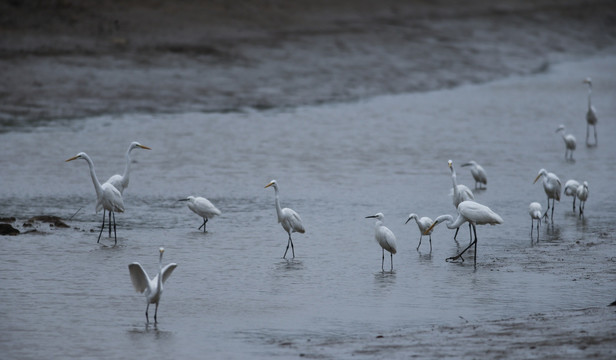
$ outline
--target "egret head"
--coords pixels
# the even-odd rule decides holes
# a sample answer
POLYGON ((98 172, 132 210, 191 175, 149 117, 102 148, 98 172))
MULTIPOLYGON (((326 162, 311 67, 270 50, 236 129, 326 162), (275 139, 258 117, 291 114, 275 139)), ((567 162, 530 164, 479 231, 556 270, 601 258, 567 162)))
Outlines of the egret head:
POLYGON ((592 79, 589 77, 588 77, 584 79, 583 82, 584 83, 589 85, 590 87, 592 84, 592 79))
POLYGON ((561 124, 556 130, 555 132, 557 133, 561 131, 565 131, 565 129, 566 129, 564 124, 561 124))
POLYGON ((452 160, 448 160, 448 165, 450 169, 453 169, 453 164, 452 160))
POLYGON ((588 191, 588 183, 589 182, 585 181, 583 183, 584 189, 585 187, 588 191))
POLYGON ((547 171, 544 169, 540 169, 537 176, 534 181, 533 184, 537 182, 541 176, 543 176, 547 175, 547 171))
POLYGON ((277 185, 277 181, 275 180, 271 180, 270 183, 269 183, 263 188, 267 188, 273 185, 274 189, 278 189, 277 185))
POLYGON ((196 198, 193 196, 188 196, 188 197, 178 200, 179 201, 192 201, 196 198))
POLYGON ((368 216, 365 218, 375 218, 382 221, 384 218, 384 217, 383 213, 379 213, 381 212, 378 213, 374 215, 368 216))
POLYGON ((477 163, 474 161, 468 161, 468 162, 461 165, 461 167, 472 166, 477 166, 477 163))
POLYGON ((78 153, 77 155, 66 160, 65 162, 67 162, 77 159, 85 159, 85 156, 88 156, 83 152, 78 153))
POLYGON ((137 148, 145 149, 147 150, 151 150, 151 148, 143 145, 138 142, 132 142, 130 146, 130 148, 131 150, 137 148))
POLYGON ((159 251, 161 254, 164 253, 164 249, 165 248, 161 247, 160 246, 159 251))
POLYGON ((405 224, 409 222, 412 219, 416 219, 418 217, 417 214, 413 213, 411 213, 405 223, 405 224))

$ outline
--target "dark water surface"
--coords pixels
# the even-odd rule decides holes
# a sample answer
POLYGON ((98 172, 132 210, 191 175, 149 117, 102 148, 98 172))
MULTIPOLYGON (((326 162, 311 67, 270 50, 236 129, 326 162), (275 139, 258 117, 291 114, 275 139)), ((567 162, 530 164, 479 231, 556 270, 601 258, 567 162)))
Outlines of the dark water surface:
MULTIPOLYGON (((2 178, 0 216, 17 216, 16 227, 33 215, 50 214, 69 219, 70 229, 55 229, 39 223, 35 233, 1 238, 0 267, 0 347, 4 358, 245 358, 296 357, 301 353, 325 357, 352 357, 351 344, 392 332, 410 334, 435 326, 523 317, 534 314, 602 306, 614 300, 616 191, 612 188, 616 165, 615 125, 616 59, 608 56, 559 65, 543 74, 433 92, 379 97, 359 102, 279 110, 220 114, 136 115, 92 118, 21 129, 0 135, 2 178), (414 223, 403 224, 410 212, 432 217, 454 212, 449 195, 451 183, 447 159, 457 164, 458 182, 473 186, 470 172, 459 165, 468 160, 477 160, 488 171, 488 190, 475 192, 476 199, 504 217, 504 225, 478 227, 479 244, 476 272, 470 254, 462 264, 443 261, 467 244, 468 227, 461 228, 458 246, 445 226, 434 231, 432 254, 426 237, 419 252, 415 250, 420 233, 414 223), (95 197, 85 161, 63 162, 83 150, 93 158, 100 181, 123 170, 125 148, 135 139, 153 150, 134 150, 130 187, 124 193, 126 213, 117 215, 118 246, 104 234, 100 244, 95 244, 101 215, 94 212, 95 197), (535 201, 547 206, 541 183, 532 183, 540 167, 557 174, 563 183, 570 178, 589 182, 590 193, 583 220, 572 212, 570 197, 556 204, 554 225, 542 224, 539 242, 531 242, 528 203, 535 201), (179 265, 165 286, 156 325, 144 323, 144 297, 133 290, 126 265, 139 260, 151 275, 156 271, 160 245, 165 247, 164 263, 175 262, 179 265), (276 221, 273 190, 262 188, 273 178, 279 181, 281 202, 301 214, 307 233, 294 235, 296 259, 282 260, 287 235, 276 221), (380 272, 381 251, 373 236, 374 221, 363 217, 383 211, 386 224, 399 239, 393 274, 380 272), (590 75, 594 80, 593 101, 599 112, 599 147, 584 147, 587 91, 581 80, 590 75), (190 195, 207 196, 224 214, 209 221, 206 234, 196 230, 202 221, 177 199, 190 195), (561 122, 578 138, 575 162, 565 162, 563 141, 554 131, 561 122)), ((605 326, 613 326, 614 318, 605 320, 605 326)))

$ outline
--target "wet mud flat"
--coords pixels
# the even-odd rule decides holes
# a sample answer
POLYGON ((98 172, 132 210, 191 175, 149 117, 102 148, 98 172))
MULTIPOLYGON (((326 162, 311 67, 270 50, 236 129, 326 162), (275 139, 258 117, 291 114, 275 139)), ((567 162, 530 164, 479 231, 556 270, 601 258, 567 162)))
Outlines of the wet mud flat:
POLYGON ((205 1, 162 2, 150 0, 132 1, 67 1, 37 2, 16 0, 0 3, 0 121, 4 127, 50 119, 66 119, 108 114, 202 111, 235 111, 247 108, 263 109, 353 100, 378 95, 430 90, 470 83, 479 83, 514 74, 528 74, 545 71, 552 63, 588 56, 612 47, 616 41, 616 6, 610 1, 497 1, 433 2, 415 1, 243 1, 239 2, 205 1))

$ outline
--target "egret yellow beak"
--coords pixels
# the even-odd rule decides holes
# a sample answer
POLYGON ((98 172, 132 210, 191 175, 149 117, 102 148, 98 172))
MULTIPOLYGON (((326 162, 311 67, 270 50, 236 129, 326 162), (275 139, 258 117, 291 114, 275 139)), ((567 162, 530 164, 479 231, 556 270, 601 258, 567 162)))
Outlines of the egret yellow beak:
POLYGON ((79 156, 75 156, 70 158, 66 160, 64 161, 67 162, 68 162, 76 159, 80 157, 79 156))
POLYGON ((537 175, 537 176, 534 181, 533 184, 536 183, 541 176, 541 174, 537 175))
POLYGON ((428 235, 429 232, 436 226, 438 222, 436 220, 424 233, 424 235, 428 235))
POLYGON ((164 248, 161 247, 160 249, 159 247, 159 251, 161 254, 164 253, 164 248))
POLYGON ((452 162, 450 159, 448 162, 448 167, 451 168, 452 168, 452 162))
POLYGON ((273 182, 270 182, 269 184, 264 187, 264 188, 268 188, 269 186, 273 185, 273 182))
POLYGON ((138 147, 143 149, 150 150, 151 150, 151 148, 143 145, 137 145, 138 147))

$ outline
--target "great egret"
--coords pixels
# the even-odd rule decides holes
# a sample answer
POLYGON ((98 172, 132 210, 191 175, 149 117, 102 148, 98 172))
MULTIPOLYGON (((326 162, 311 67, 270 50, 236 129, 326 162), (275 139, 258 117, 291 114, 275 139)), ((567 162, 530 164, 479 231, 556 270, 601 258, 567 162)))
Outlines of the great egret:
POLYGON ((481 184, 487 186, 487 174, 482 166, 478 164, 474 161, 470 161, 466 163, 461 165, 462 167, 471 166, 471 173, 475 181, 475 189, 478 189, 477 185, 479 184, 479 188, 481 189, 483 188, 481 184))
POLYGON ((291 236, 291 233, 297 232, 300 233, 305 233, 305 229, 302 223, 300 216, 293 210, 289 208, 281 208, 279 197, 279 191, 276 179, 272 181, 265 186, 265 188, 272 186, 275 191, 275 202, 278 220, 278 221, 286 232, 287 232, 289 237, 288 242, 283 258, 285 258, 290 244, 292 250, 293 258, 295 257, 294 252, 294 248, 291 236))
POLYGON ((577 189, 580 185, 578 181, 571 179, 565 183, 564 190, 564 194, 567 196, 573 197, 573 212, 575 212, 575 206, 577 194, 577 189))
POLYGON ((587 78, 582 82, 588 85, 588 108, 586 116, 587 125, 586 144, 588 146, 594 145, 595 147, 598 143, 596 127, 598 120, 596 113, 596 109, 594 107, 591 102, 592 84, 592 78, 587 78), (593 126, 595 143, 590 145, 589 141, 589 131, 590 126, 593 126))
MULTIPOLYGON (((454 168, 452 160, 448 160, 448 165, 450 169, 453 187, 453 204, 456 210, 461 202, 470 200, 474 200, 474 196, 471 190, 466 186, 462 184, 458 185, 456 173, 454 168)), ((470 224, 469 225, 469 235, 472 243, 472 236, 470 224)), ((456 240, 459 229, 456 229, 454 236, 454 240, 456 240)))
POLYGON ((585 207, 585 203, 587 199, 589 194, 588 183, 584 180, 583 184, 578 186, 576 194, 580 201, 579 206, 580 217, 583 216, 584 209, 585 207))
POLYGON ((151 280, 139 262, 134 262, 128 265, 129 270, 132 283, 135 289, 139 293, 144 293, 146 298, 146 321, 149 322, 148 311, 150 304, 156 304, 154 319, 157 323, 157 311, 163 291, 163 285, 178 265, 175 263, 170 263, 163 267, 162 266, 162 259, 164 251, 164 247, 159 248, 159 270, 157 275, 151 280))
POLYGON ((204 221, 202 225, 198 229, 203 228, 204 234, 206 231, 206 224, 208 221, 208 219, 221 214, 221 211, 212 204, 208 199, 201 197, 188 196, 188 197, 184 199, 180 199, 179 201, 188 201, 188 208, 198 215, 202 217, 204 221))
POLYGON ((561 124, 558 128, 557 127, 556 133, 560 133, 566 146, 565 157, 565 159, 572 160, 573 160, 573 152, 576 148, 576 141, 575 137, 571 134, 565 134, 565 130, 566 130, 565 126, 561 124), (569 154, 569 157, 567 157, 567 154, 569 154))
MULTIPOLYGON (((109 211, 109 236, 111 233, 111 221, 113 215, 113 224, 115 243, 117 245, 117 239, 115 217, 114 212, 124 212, 123 198, 119 190, 109 183, 100 184, 96 175, 93 163, 89 156, 84 152, 80 152, 75 156, 65 161, 68 162, 77 159, 83 159, 88 163, 91 177, 97 196, 97 204, 96 213, 99 209, 98 204, 105 210, 109 211)), ((100 240, 105 223, 105 211, 103 211, 103 221, 97 242, 97 244, 100 240)))
POLYGON ((382 271, 384 271, 384 251, 387 250, 390 254, 391 271, 393 272, 393 254, 396 254, 397 250, 396 244, 396 240, 395 236, 392 231, 383 225, 384 214, 380 213, 370 216, 365 217, 367 218, 376 218, 375 229, 375 238, 376 240, 382 248, 382 271))
POLYGON ((125 155, 126 159, 126 164, 125 169, 123 175, 117 174, 110 177, 107 181, 117 188, 122 195, 124 190, 128 187, 129 181, 130 169, 131 161, 130 154, 133 149, 139 148, 148 150, 152 149, 137 142, 132 142, 129 146, 127 151, 125 155))
POLYGON ((529 206, 529 214, 531 218, 531 239, 532 239, 534 220, 538 220, 537 225, 537 239, 539 236, 539 229, 541 221, 542 211, 542 206, 537 202, 532 202, 529 206))
MULTIPOLYGON (((423 217, 419 218, 417 214, 413 213, 411 213, 408 218, 405 224, 407 223, 412 219, 414 219, 418 227, 420 232, 420 236, 419 243, 417 249, 418 250, 421 244, 422 238, 424 234, 425 231, 431 226, 433 222, 431 218, 427 217, 423 217)), ((432 230, 428 233, 424 235, 429 235, 430 247, 430 251, 432 251, 431 236, 432 230)))
POLYGON ((477 250, 477 244, 476 225, 483 225, 487 224, 494 225, 503 223, 503 219, 489 208, 474 201, 463 201, 458 206, 458 217, 454 220, 451 215, 442 215, 436 218, 433 224, 427 229, 425 233, 432 231, 435 226, 441 222, 446 221, 446 226, 450 229, 459 228, 463 223, 467 222, 472 226, 475 237, 473 241, 461 252, 457 255, 446 259, 446 261, 454 261, 460 258, 464 261, 462 256, 471 246, 475 245, 474 264, 476 268, 477 250))
POLYGON ((544 213, 543 217, 548 218, 547 213, 550 208, 550 199, 552 199, 552 211, 551 218, 553 222, 554 204, 554 200, 560 201, 561 187, 561 183, 559 178, 555 174, 547 172, 545 169, 540 169, 536 178, 533 183, 536 183, 539 178, 543 177, 543 187, 548 199, 548 206, 545 213, 544 213))

